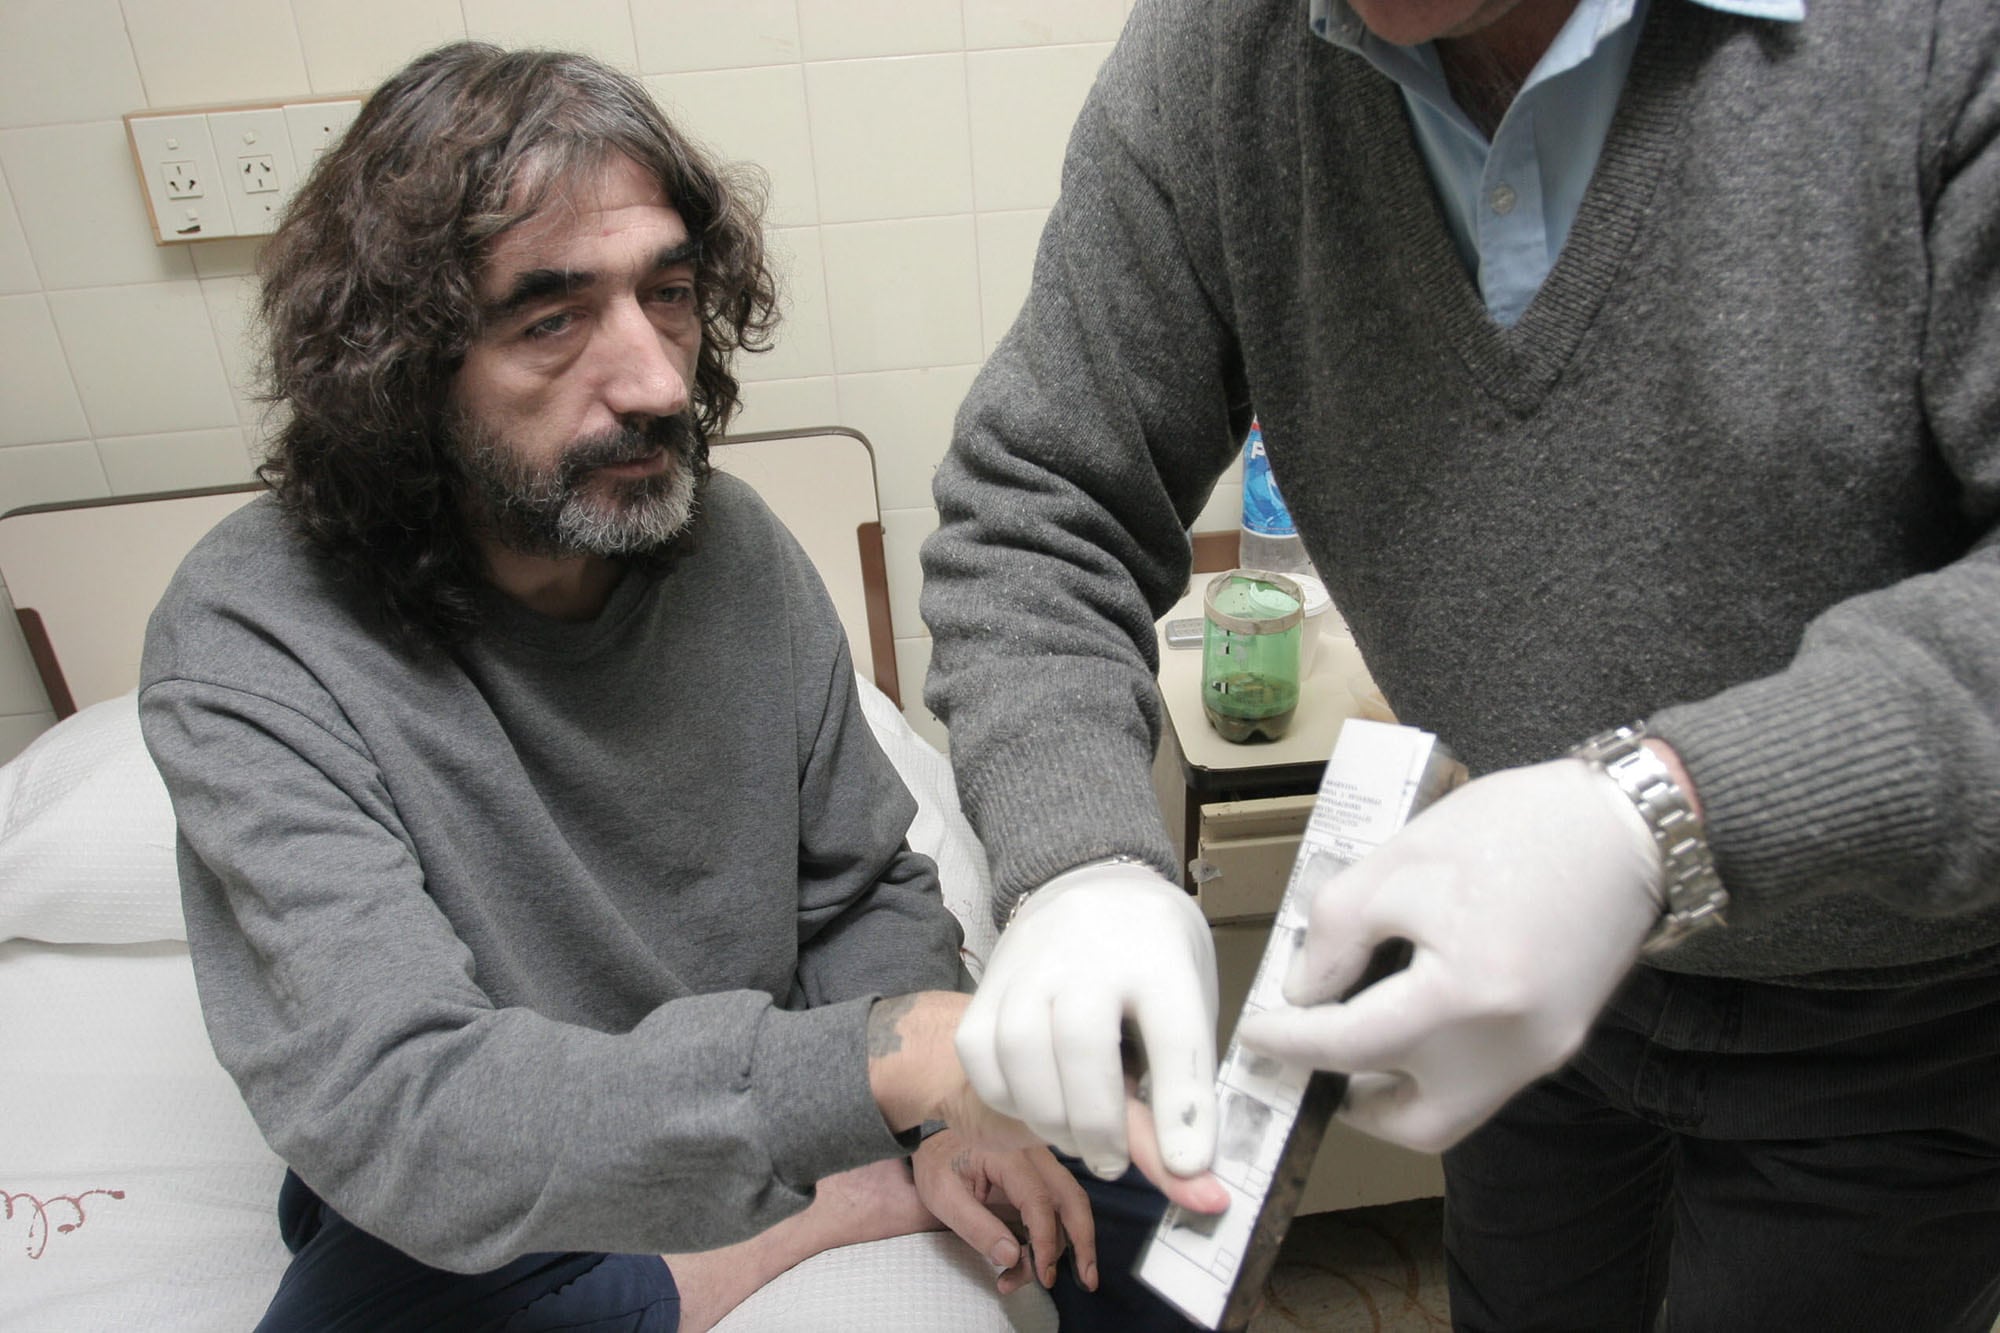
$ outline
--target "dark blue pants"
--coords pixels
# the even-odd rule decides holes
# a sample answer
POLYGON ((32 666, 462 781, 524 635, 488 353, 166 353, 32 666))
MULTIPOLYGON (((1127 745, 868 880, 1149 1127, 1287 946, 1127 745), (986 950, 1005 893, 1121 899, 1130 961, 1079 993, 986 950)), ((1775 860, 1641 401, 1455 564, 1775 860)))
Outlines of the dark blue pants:
POLYGON ((259 1327, 259 1333, 298 1333, 340 1330, 367 1333, 492 1330, 499 1333, 674 1333, 679 1323, 679 1295, 666 1265, 659 1256, 576 1253, 527 1255, 488 1273, 466 1276, 428 1267, 346 1222, 287 1171, 278 1202, 281 1232, 294 1256, 259 1327))
POLYGON ((1079 1160, 1059 1153, 1058 1160, 1074 1174, 1091 1199, 1098 1254, 1099 1286, 1096 1293, 1085 1290, 1077 1279, 1068 1252, 1058 1269, 1058 1280, 1050 1292, 1058 1311, 1062 1333, 1191 1333, 1201 1327, 1187 1320, 1132 1275, 1167 1201, 1135 1168, 1116 1181, 1105 1182, 1092 1175, 1079 1160))
POLYGON ((1455 1329, 1649 1333, 1664 1300, 1666 1329, 1703 1333, 1988 1332, 2000 1311, 2000 979, 1987 977, 1890 991, 1816 990, 1671 975, 1643 967, 1620 993, 1576 1061, 1532 1087, 1445 1157, 1447 1266, 1455 1329))

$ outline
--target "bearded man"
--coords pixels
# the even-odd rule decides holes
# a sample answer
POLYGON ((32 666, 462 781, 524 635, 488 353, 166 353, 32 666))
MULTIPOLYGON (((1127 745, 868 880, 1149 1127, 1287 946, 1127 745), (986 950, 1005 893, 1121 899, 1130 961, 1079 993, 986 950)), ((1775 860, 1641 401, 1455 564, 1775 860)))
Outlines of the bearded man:
POLYGON ((753 199, 671 128, 637 83, 585 58, 460 44, 424 56, 385 83, 309 181, 265 254, 272 396, 290 410, 260 497, 192 552, 153 618, 145 654, 140 715, 177 812, 189 941, 214 1047, 288 1171, 278 1210, 293 1261, 264 1327, 705 1328, 775 1273, 824 1248, 951 1223, 1018 1282, 1051 1276, 1065 1237, 1086 1275, 1094 1268, 1084 1196, 1042 1147, 969 1096, 950 1043, 960 1009, 959 929, 942 904, 933 866, 903 840, 915 808, 863 721, 843 631, 807 559, 748 487, 708 470, 706 446, 738 402, 730 355, 767 339, 775 303, 753 199), (1033 1245, 1022 1245, 976 1197, 1021 1205, 1033 1245))

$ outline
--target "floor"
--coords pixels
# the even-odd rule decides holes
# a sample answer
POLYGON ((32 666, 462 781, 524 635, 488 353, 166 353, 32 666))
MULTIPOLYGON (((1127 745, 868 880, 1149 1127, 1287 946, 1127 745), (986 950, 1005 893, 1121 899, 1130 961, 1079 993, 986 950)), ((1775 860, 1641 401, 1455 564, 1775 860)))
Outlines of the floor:
POLYGON ((1410 1333, 1450 1329, 1441 1247, 1441 1199, 1433 1199, 1303 1217, 1294 1222, 1266 1285, 1266 1302, 1249 1324, 1249 1333, 1410 1333))
POLYGON ((1249 1324, 1250 1333, 1411 1333, 1449 1328, 1441 1243, 1441 1200, 1431 1199, 1301 1217, 1294 1222, 1266 1285, 1266 1303, 1249 1324))

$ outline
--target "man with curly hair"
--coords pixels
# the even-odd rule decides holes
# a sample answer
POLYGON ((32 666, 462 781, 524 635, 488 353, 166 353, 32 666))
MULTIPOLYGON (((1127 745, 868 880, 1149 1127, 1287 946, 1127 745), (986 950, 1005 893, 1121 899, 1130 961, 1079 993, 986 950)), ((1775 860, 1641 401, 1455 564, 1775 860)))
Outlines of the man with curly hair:
POLYGON ((841 628, 806 557, 748 488, 707 468, 707 441, 737 405, 730 355, 762 345, 775 317, 753 193, 725 176, 672 128, 634 81, 581 57, 459 44, 424 56, 386 82, 304 188, 264 258, 272 398, 289 410, 261 498, 225 522, 189 556, 153 619, 144 660, 141 721, 176 807, 189 939, 213 1043, 288 1171, 278 1208, 293 1262, 264 1327, 705 1328, 774 1274, 821 1249, 950 1223, 1001 1269, 1002 1290, 1051 1275, 1065 1243, 1088 1276, 1094 1265, 1088 1205, 1044 1148, 969 1096, 951 1046, 961 995, 958 938, 929 863, 903 841, 915 808, 865 725, 841 628), (1023 1212, 1028 1245, 990 1211, 1007 1199, 1023 1212))

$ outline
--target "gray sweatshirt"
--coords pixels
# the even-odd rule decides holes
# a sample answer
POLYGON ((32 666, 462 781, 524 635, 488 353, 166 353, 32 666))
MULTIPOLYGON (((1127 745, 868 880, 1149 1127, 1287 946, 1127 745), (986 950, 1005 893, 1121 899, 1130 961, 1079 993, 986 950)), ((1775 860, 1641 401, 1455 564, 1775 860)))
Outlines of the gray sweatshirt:
POLYGON ((713 1247, 749 1236, 806 1206, 817 1178, 907 1150, 887 1129, 866 1084, 865 1017, 871 996, 957 986, 959 929, 942 904, 932 864, 902 843, 915 809, 862 717, 840 624, 805 556, 747 486, 717 473, 706 492, 697 548, 660 580, 627 575, 594 621, 560 624, 499 598, 477 638, 448 656, 403 652, 370 630, 353 593, 310 553, 269 498, 229 518, 188 557, 151 622, 140 718, 180 819, 183 895, 200 996, 215 1048, 276 1152, 343 1216, 432 1266, 479 1272, 533 1250, 659 1252, 713 1247))
POLYGON ((950 725, 960 792, 995 864, 996 908, 1069 865, 1123 851, 1175 872, 1150 786, 1148 760, 1159 730, 1151 623, 1184 587, 1191 522, 1257 413, 1275 473, 1317 566, 1399 717, 1436 732, 1478 772, 1550 758, 1596 730, 1642 718, 1682 753, 1704 805, 1735 920, 1658 960, 1686 971, 1857 986, 1993 968, 2000 959, 2000 110, 2000 7, 1989 0, 1820 0, 1802 25, 1770 25, 1675 0, 1656 0, 1576 226, 1537 298, 1512 329, 1494 324, 1451 241, 1394 84, 1310 32, 1300 0, 1142 0, 1079 116, 1025 309, 974 385, 935 483, 942 525, 926 545, 923 611, 935 643, 927 700, 950 725))

